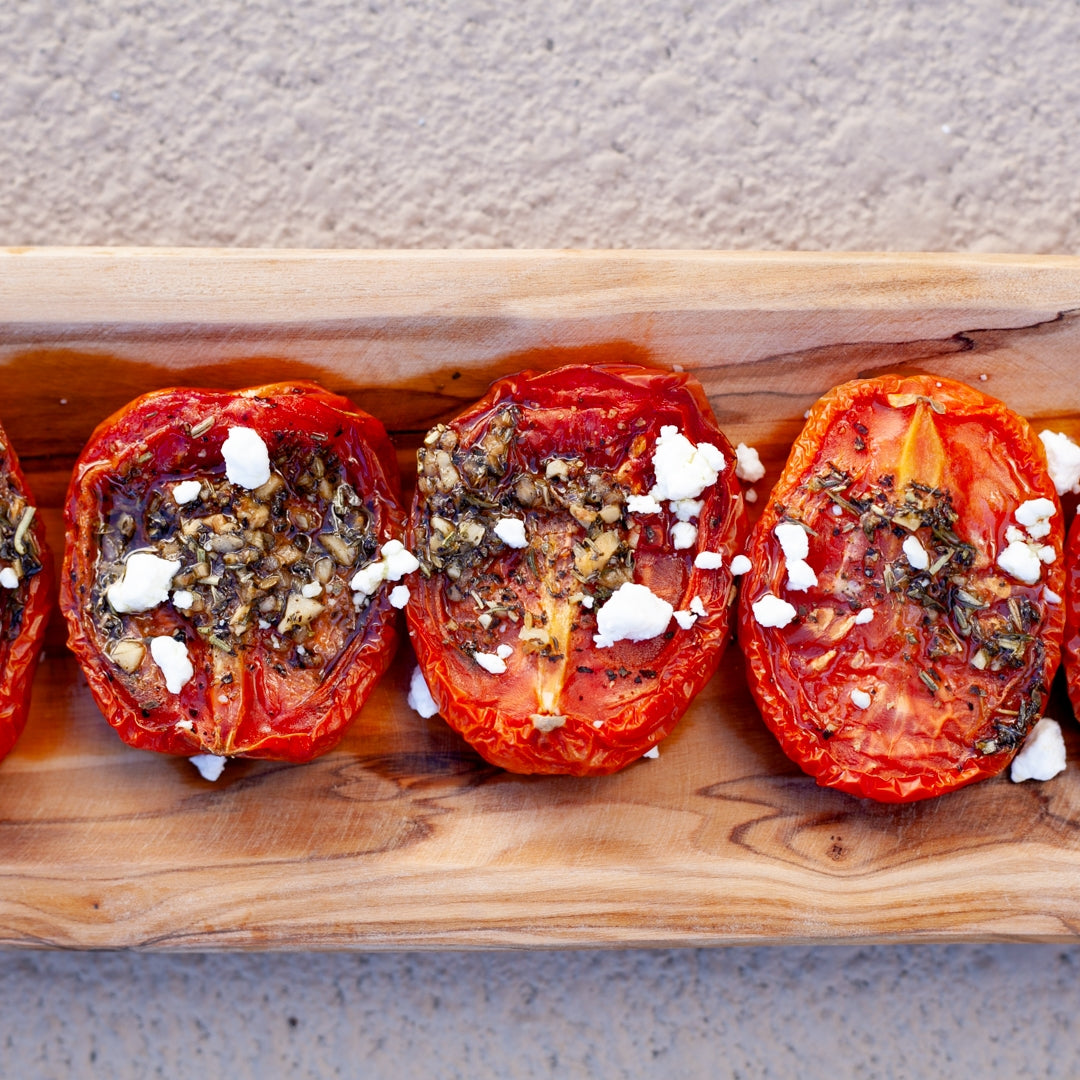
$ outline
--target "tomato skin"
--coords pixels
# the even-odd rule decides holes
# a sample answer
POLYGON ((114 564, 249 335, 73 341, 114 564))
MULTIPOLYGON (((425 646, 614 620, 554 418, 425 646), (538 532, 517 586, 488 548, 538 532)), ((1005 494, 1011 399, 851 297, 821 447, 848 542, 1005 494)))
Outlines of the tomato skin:
MULTIPOLYGON (((382 423, 313 383, 289 382, 229 392, 177 387, 143 395, 98 426, 76 463, 65 507, 67 545, 61 583, 61 606, 68 623, 69 645, 80 663, 99 709, 124 741, 139 748, 180 755, 201 753, 302 762, 331 750, 390 663, 397 643, 396 611, 390 606, 387 587, 379 589, 355 627, 333 625, 322 615, 310 624, 310 653, 325 646, 331 661, 317 669, 298 664, 296 650, 274 648, 262 625, 227 655, 199 636, 190 618, 166 602, 133 620, 134 634, 183 632, 195 673, 178 694, 169 692, 148 655, 135 673, 123 672, 106 652, 109 640, 92 611, 99 565, 104 558, 99 535, 123 497, 142 507, 170 484, 188 478, 224 482, 221 447, 231 427, 252 427, 267 445, 277 473, 280 461, 335 460, 336 477, 352 486, 371 520, 374 545, 401 538, 404 525, 396 457, 382 423)), ((298 505, 314 505, 321 518, 327 507, 312 497, 298 505)), ((265 528, 284 529, 273 515, 265 528)), ((346 582, 354 567, 336 569, 346 582)), ((294 478, 286 476, 291 497, 294 478)))
POLYGON ((1068 531, 1065 546, 1065 559, 1066 579, 1064 600, 1066 613, 1063 652, 1063 662, 1069 698, 1076 716, 1080 718, 1080 513, 1073 519, 1068 531))
MULTIPOLYGON (((10 636, 10 610, 6 588, 0 607, 0 760, 7 755, 24 729, 30 709, 32 685, 52 608, 54 569, 52 557, 46 543, 45 530, 39 515, 34 515, 29 529, 37 549, 40 569, 19 587, 22 611, 14 638, 10 636)), ((0 477, 16 493, 20 493, 30 506, 36 506, 18 459, 4 430, 0 427, 0 477)))
POLYGON ((496 381, 487 395, 444 428, 428 433, 453 442, 459 465, 483 445, 511 409, 515 418, 502 475, 482 492, 507 515, 527 522, 528 547, 495 549, 476 571, 484 596, 504 600, 499 583, 507 585, 516 619, 504 615, 499 626, 482 627, 471 594, 456 602, 447 575, 424 564, 436 495, 426 491, 421 450, 421 477, 411 511, 407 544, 422 562, 406 611, 411 639, 421 668, 442 716, 488 761, 512 772, 599 775, 623 769, 667 735, 715 670, 730 635, 730 607, 735 595, 729 560, 739 551, 747 528, 733 450, 716 425, 701 386, 686 375, 618 365, 606 367, 571 366, 547 372, 528 371, 496 381), (567 570, 581 566, 572 546, 606 528, 520 497, 518 482, 543 484, 550 462, 579 462, 581 475, 620 476, 611 491, 645 493, 654 481, 651 452, 662 426, 675 425, 693 444, 710 443, 722 452, 727 465, 703 494, 696 541, 690 549, 674 551, 668 538, 674 519, 668 507, 656 515, 624 514, 610 529, 639 530, 631 562, 634 583, 644 583, 680 611, 698 595, 706 612, 687 631, 671 621, 665 634, 640 641, 619 640, 601 649, 593 643, 600 598, 591 610, 573 597, 594 587, 567 570), (470 654, 492 652, 500 642, 513 650, 503 674, 485 671, 470 654), (723 553, 723 568, 704 570, 693 566, 699 549, 723 553), (538 651, 525 638, 531 618, 552 636, 538 651), (546 731, 549 713, 562 722, 546 731))
POLYGON ((960 383, 919 375, 898 375, 846 383, 826 395, 813 409, 747 547, 752 566, 741 584, 739 630, 751 689, 765 721, 787 755, 820 784, 884 802, 904 802, 930 798, 1004 770, 1043 709, 1060 656, 1064 606, 1045 600, 1044 588, 1061 597, 1064 582, 1062 513, 1040 443, 1024 420, 996 401, 960 383), (1055 508, 1048 533, 1037 542, 1052 547, 1055 557, 1030 587, 996 567, 1018 504, 1037 498, 1049 499, 1055 508), (787 589, 787 571, 775 528, 787 515, 810 526, 808 562, 824 582, 803 592, 787 589), (768 592, 798 607, 798 617, 785 628, 761 626, 752 608, 768 592), (919 571, 901 545, 913 534, 927 553, 928 569, 919 571), (926 517, 895 511, 902 499, 919 501, 926 517), (851 483, 826 490, 832 471, 850 476, 851 483), (849 625, 849 618, 865 607, 873 612, 870 622, 849 625), (878 528, 866 499, 885 512, 887 523, 878 528), (871 704, 860 709, 850 694, 867 693, 871 704), (829 497, 830 489, 855 508, 856 515, 829 497), (930 574, 945 552, 950 560, 930 574))

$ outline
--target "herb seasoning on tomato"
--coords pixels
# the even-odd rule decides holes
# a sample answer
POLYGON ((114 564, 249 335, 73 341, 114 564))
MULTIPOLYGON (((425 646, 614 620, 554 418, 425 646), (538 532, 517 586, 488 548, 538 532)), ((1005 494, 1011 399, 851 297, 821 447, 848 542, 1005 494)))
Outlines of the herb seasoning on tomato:
POLYGON ((32 683, 52 606, 52 562, 45 540, 44 529, 16 455, 4 431, 0 428, 0 759, 11 750, 25 726, 29 710, 32 683))
POLYGON ((407 542, 421 562, 406 614, 422 672, 443 717, 490 762, 518 773, 610 774, 642 756, 666 736, 715 669, 729 636, 729 610, 734 594, 730 560, 741 548, 746 524, 734 453, 715 423, 700 385, 687 376, 627 366, 563 368, 545 373, 528 372, 496 382, 486 397, 455 420, 430 430, 418 455, 419 475, 407 542))
POLYGON ((931 797, 1002 771, 1042 713, 1059 658, 1063 619, 1062 515, 1041 444, 1024 420, 999 403, 962 384, 927 376, 890 376, 840 385, 815 406, 747 546, 752 568, 743 578, 739 630, 754 697, 785 752, 819 783, 882 801, 901 802, 931 797))
POLYGON ((232 392, 176 388, 147 394, 99 426, 76 464, 66 508, 68 539, 60 599, 69 624, 69 643, 82 665, 97 703, 121 737, 134 746, 176 754, 257 757, 303 762, 331 748, 389 663, 396 640, 392 586, 418 565, 400 543, 403 530, 395 456, 382 425, 344 399, 307 383, 285 383, 232 392))

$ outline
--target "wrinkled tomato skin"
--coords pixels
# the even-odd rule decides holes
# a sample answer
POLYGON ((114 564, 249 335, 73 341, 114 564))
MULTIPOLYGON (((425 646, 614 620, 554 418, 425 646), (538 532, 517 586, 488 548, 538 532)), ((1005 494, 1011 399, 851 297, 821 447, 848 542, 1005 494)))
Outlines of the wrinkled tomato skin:
POLYGON ((396 617, 384 587, 372 601, 366 617, 322 677, 291 670, 279 680, 272 669, 276 658, 261 638, 238 652, 226 689, 216 675, 215 650, 188 628, 186 639, 196 675, 176 694, 169 693, 148 658, 135 676, 126 678, 106 654, 104 637, 91 615, 88 599, 102 553, 97 539, 114 490, 124 489, 121 474, 143 458, 135 488, 195 477, 225 480, 221 447, 231 427, 252 427, 274 451, 275 439, 340 458, 342 473, 360 495, 380 544, 403 535, 404 520, 396 455, 382 423, 314 383, 288 382, 235 391, 179 388, 158 391, 139 397, 97 427, 76 463, 65 507, 67 541, 59 601, 68 624, 69 646, 79 661, 99 709, 121 738, 134 747, 177 755, 209 754, 298 762, 309 761, 334 747, 390 662, 397 644, 396 617), (209 418, 214 422, 205 432, 198 426, 209 418), (191 722, 194 730, 184 730, 177 722, 191 722))
MULTIPOLYGON (((747 529, 741 486, 735 475, 735 453, 717 426, 701 386, 685 374, 614 365, 609 367, 574 366, 546 372, 528 371, 499 380, 484 398, 448 424, 464 447, 479 443, 495 414, 512 405, 520 416, 507 477, 525 472, 544 476, 546 461, 578 457, 590 468, 616 469, 627 460, 628 446, 641 434, 649 448, 630 471, 635 493, 647 491, 654 480, 650 451, 662 426, 674 425, 694 443, 712 443, 727 461, 715 484, 705 492, 697 543, 689 551, 673 551, 664 539, 672 521, 670 513, 637 519, 650 527, 656 543, 641 539, 633 577, 681 610, 699 595, 708 614, 683 631, 673 619, 665 635, 639 642, 619 641, 606 648, 595 647, 596 610, 576 609, 567 639, 558 646, 567 658, 556 707, 566 722, 551 731, 539 730, 529 718, 541 708, 537 681, 549 661, 527 652, 518 637, 521 623, 509 624, 501 637, 464 624, 476 614, 449 600, 442 574, 414 574, 407 614, 410 637, 421 668, 443 718, 489 762, 512 772, 585 776, 610 774, 637 760, 669 733, 716 669, 729 638, 734 587, 729 561, 739 552, 747 529), (487 673, 472 659, 467 646, 490 650, 498 640, 514 647, 503 674, 487 673), (723 569, 701 570, 692 564, 698 549, 723 552, 723 569)), ((527 573, 528 551, 507 549, 491 565, 496 576, 510 584, 525 573, 525 583, 514 585, 521 612, 540 606, 536 577, 527 573)), ((410 518, 408 544, 421 560, 426 498, 418 487, 410 518)), ((569 519, 561 525, 563 543, 582 535, 569 519)), ((533 511, 513 510, 536 527, 533 511)))
MULTIPOLYGON (((17 628, 10 625, 6 596, 0 639, 0 760, 10 752, 25 727, 30 709, 32 685, 52 608, 54 569, 52 557, 46 543, 45 530, 39 514, 34 516, 30 528, 36 541, 41 568, 20 591, 24 589, 23 608, 17 628)), ((0 427, 0 469, 11 487, 22 495, 32 507, 36 505, 17 457, 4 430, 0 427)))
POLYGON ((820 784, 884 802, 929 799, 1004 770, 1043 709, 1060 656, 1064 608, 1045 594, 1063 595, 1062 513, 1040 443, 1025 421, 1000 403, 962 384, 927 376, 894 376, 847 383, 835 389, 814 407, 747 547, 752 566, 741 586, 739 629, 752 695, 785 753, 820 784), (1029 587, 995 565, 1018 504, 1037 498, 1049 499, 1056 509, 1041 545, 1051 545, 1055 561, 1041 565, 1039 580, 1029 587), (808 561, 820 583, 804 593, 787 588, 786 562, 773 529, 787 516, 810 526, 808 561), (768 592, 796 606, 799 616, 785 628, 762 626, 752 608, 768 592), (874 510, 854 514, 817 485, 828 482, 833 468, 854 478, 852 484, 829 489, 859 511, 866 497, 886 512, 887 524, 876 527, 874 510), (947 551, 951 559, 933 574, 919 575, 902 546, 913 534, 924 548, 932 568, 947 551), (922 499, 932 526, 893 511, 906 499, 922 499), (949 527, 941 516, 942 492, 951 499, 953 540, 932 531, 949 527), (981 669, 973 661, 988 639, 1000 658, 981 669), (870 706, 860 709, 850 696, 855 689, 871 695, 870 706), (850 618, 864 607, 874 612, 869 622, 851 625, 850 618), (1002 642, 1020 649, 1016 663, 1005 663, 1002 642), (908 486, 909 480, 937 490, 934 496, 908 486), (1013 634, 1011 619, 1024 621, 1023 634, 1013 634), (981 608, 962 605, 960 597, 980 600, 981 608), (893 587, 884 585, 888 566, 893 587))

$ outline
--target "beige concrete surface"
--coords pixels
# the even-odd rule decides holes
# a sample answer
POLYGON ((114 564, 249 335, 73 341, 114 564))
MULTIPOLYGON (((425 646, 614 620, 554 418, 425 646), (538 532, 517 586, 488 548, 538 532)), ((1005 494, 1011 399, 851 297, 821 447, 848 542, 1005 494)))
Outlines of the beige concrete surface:
MULTIPOLYGON (((1075 2, 858 3, 854 0, 511 3, 507 0, 329 1, 3 0, 0 4, 0 243, 342 246, 691 247, 1076 252, 1080 238, 1080 141, 1076 137, 1080 9, 1075 2)), ((0 953, 0 1077, 286 1076, 459 1077, 1068 1077, 1080 1074, 1076 948, 1004 946, 808 948, 525 954, 196 956, 0 953)))

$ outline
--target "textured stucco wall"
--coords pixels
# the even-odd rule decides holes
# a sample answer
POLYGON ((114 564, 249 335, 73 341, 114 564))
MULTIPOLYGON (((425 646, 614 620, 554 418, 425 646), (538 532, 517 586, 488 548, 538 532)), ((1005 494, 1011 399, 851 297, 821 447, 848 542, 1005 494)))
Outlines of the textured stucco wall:
MULTIPOLYGON (((484 1, 391 3, 11 0, 0 5, 0 243, 358 246, 593 246, 1074 251, 1080 238, 1080 142, 1075 137, 1080 10, 1076 3, 857 3, 853 0, 516 4, 484 1)), ((471 955, 182 957, 0 953, 0 1076, 497 1076, 920 1077, 981 1075, 1066 1077, 1080 1074, 1076 979, 1080 952, 1072 947, 964 946, 471 955)))

